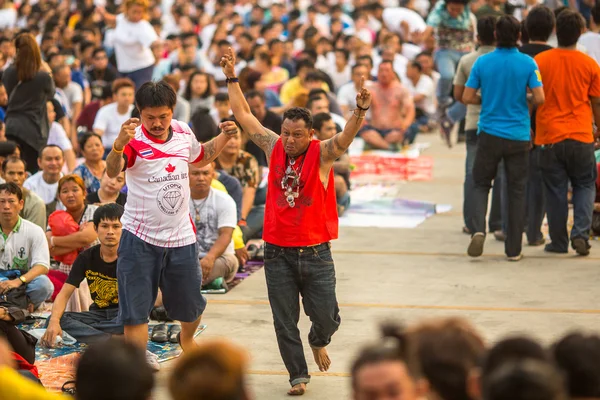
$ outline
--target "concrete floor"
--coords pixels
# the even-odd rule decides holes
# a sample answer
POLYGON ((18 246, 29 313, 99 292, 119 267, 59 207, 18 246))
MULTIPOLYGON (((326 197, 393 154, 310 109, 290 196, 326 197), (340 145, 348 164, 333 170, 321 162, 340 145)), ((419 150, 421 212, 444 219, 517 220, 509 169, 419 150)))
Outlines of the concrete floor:
MULTIPOLYGON (((460 144, 451 150, 447 149, 436 135, 422 137, 433 144, 424 154, 435 158, 433 181, 401 183, 398 188, 402 197, 452 205, 452 211, 432 217, 416 229, 375 229, 343 228, 333 248, 338 283, 337 292, 341 310, 342 324, 329 349, 333 364, 328 374, 314 373, 305 399, 348 399, 350 395, 349 366, 361 345, 376 337, 378 322, 391 318, 409 323, 423 318, 456 315, 466 317, 473 321, 490 342, 510 333, 526 332, 546 342, 550 342, 567 331, 580 328, 600 330, 600 298, 596 281, 600 276, 598 265, 600 254, 593 249, 590 258, 578 258, 573 254, 552 257, 543 253, 543 249, 524 247, 525 258, 519 263, 508 263, 504 257, 503 244, 487 238, 484 257, 473 261, 465 255, 469 238, 462 233, 462 185, 464 173, 464 146, 460 144)), ((264 271, 259 271, 228 294, 210 296, 204 321, 209 327, 199 340, 209 337, 225 336, 248 349, 252 358, 249 385, 254 398, 260 400, 287 399, 288 377, 277 348, 266 290, 264 271)), ((167 399, 165 384, 172 363, 166 363, 158 376, 157 399, 167 399)), ((301 330, 305 339, 309 328, 309 320, 303 315, 301 321, 301 330)), ((318 371, 308 348, 306 353, 310 371, 318 371)))

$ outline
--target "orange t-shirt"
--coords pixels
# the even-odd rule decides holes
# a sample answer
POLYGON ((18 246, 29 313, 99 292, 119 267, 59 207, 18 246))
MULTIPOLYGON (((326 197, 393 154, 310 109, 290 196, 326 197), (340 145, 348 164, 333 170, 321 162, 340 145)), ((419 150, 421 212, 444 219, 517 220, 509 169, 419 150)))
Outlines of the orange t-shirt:
POLYGON ((567 139, 570 139, 585 143, 593 143, 593 115, 590 103, 590 97, 600 97, 600 68, 595 60, 578 50, 552 49, 541 53, 535 57, 542 78, 545 95, 545 102, 537 108, 535 144, 540 145, 557 143, 567 139))

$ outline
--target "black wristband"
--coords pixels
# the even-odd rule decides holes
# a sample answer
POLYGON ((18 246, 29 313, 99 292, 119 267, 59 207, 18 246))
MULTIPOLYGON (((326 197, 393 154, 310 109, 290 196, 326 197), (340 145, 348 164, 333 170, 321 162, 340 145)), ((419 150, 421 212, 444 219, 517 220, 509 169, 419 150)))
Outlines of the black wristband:
POLYGON ((239 79, 237 77, 233 77, 231 78, 227 78, 226 81, 227 85, 229 83, 239 83, 239 79))
POLYGON ((359 107, 361 106, 356 105, 357 108, 363 111, 365 111, 369 110, 370 107, 365 108, 359 107))

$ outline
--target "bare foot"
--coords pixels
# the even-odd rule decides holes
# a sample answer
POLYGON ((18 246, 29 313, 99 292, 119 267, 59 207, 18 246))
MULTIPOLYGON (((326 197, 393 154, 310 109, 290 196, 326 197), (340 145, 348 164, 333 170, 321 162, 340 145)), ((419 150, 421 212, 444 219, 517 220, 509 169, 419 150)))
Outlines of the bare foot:
POLYGON ((325 347, 321 348, 317 348, 319 349, 312 348, 313 353, 315 361, 318 366, 320 371, 322 372, 326 372, 329 368, 331 364, 331 361, 328 355, 327 351, 325 347))
POLYGON ((306 385, 305 383, 302 383, 295 385, 289 390, 287 394, 291 396, 299 396, 303 395, 306 391, 306 385))

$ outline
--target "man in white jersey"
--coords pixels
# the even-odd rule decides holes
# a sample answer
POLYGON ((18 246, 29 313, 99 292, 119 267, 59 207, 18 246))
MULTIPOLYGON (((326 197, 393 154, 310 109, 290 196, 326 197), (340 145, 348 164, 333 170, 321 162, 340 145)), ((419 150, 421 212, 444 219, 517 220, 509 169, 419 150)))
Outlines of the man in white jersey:
POLYGON ((237 133, 234 122, 220 124, 223 133, 205 144, 200 144, 187 124, 172 119, 176 98, 174 90, 165 82, 147 82, 137 91, 135 99, 141 121, 135 117, 125 122, 106 160, 108 177, 114 177, 125 169, 128 186, 128 199, 122 219, 123 233, 120 242, 117 269, 119 300, 119 317, 124 326, 125 338, 146 349, 148 337, 148 316, 154 304, 160 287, 165 308, 170 318, 181 321, 181 332, 179 341, 184 351, 194 348, 194 336, 207 302, 200 293, 202 276, 198 261, 195 228, 189 214, 189 192, 188 163, 202 168, 214 160, 231 137, 237 133))

